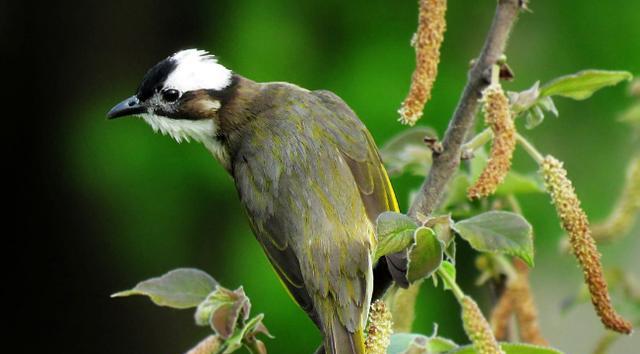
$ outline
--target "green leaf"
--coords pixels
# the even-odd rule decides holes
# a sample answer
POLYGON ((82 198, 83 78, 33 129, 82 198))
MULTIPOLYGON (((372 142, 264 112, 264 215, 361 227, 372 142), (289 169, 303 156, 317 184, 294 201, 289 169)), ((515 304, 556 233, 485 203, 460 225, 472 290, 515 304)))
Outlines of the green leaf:
POLYGON ((559 116, 559 112, 551 96, 547 96, 542 98, 541 98, 538 103, 539 106, 546 111, 551 113, 555 116, 557 117, 559 116))
POLYGON ((159 277, 150 279, 139 283, 132 289, 113 294, 112 297, 125 297, 133 295, 142 295, 147 296, 156 304, 160 306, 165 306, 178 309, 184 309, 198 306, 217 285, 217 282, 210 276, 201 270, 189 268, 180 268, 169 272, 159 277))
POLYGON ((544 113, 542 109, 538 105, 534 105, 531 109, 528 110, 525 116, 525 128, 530 129, 532 129, 536 127, 542 123, 544 119, 544 113))
POLYGON ((241 328, 236 329, 233 335, 226 342, 226 346, 225 350, 222 354, 229 354, 235 352, 243 346, 243 341, 251 340, 255 340, 255 336, 257 333, 261 333, 265 334, 270 337, 272 337, 268 332, 262 323, 264 316, 263 314, 260 314, 250 320, 241 328))
POLYGON ((455 283, 456 279, 456 269, 454 265, 450 262, 446 261, 443 261, 439 269, 441 271, 447 275, 447 277, 441 277, 442 280, 444 285, 443 285, 445 290, 450 290, 454 288, 453 285, 455 284, 449 284, 448 280, 450 280, 455 283))
POLYGON ((511 103, 511 107, 513 111, 516 115, 529 109, 538 102, 540 94, 540 88, 539 90, 540 83, 538 80, 532 87, 524 91, 518 92, 507 92, 511 103))
POLYGON ((425 136, 435 137, 436 133, 433 129, 425 127, 414 127, 406 130, 395 136, 380 149, 381 155, 390 176, 396 176, 401 175, 407 172, 419 176, 426 176, 428 169, 432 161, 430 150, 426 146, 424 140, 425 136))
MULTIPOLYGON (((435 232, 437 237, 442 243, 444 247, 444 252, 450 262, 455 263, 456 248, 455 239, 455 234, 451 228, 451 224, 436 224, 433 228, 435 232)), ((451 219, 451 223, 453 222, 451 219)))
POLYGON ((378 243, 375 258, 378 259, 382 256, 398 252, 408 248, 414 241, 414 233, 418 226, 414 220, 403 214, 395 212, 384 212, 378 216, 376 224, 376 232, 378 239, 378 243))
POLYGON ((443 246, 440 240, 439 241, 432 229, 424 227, 419 227, 414 234, 415 242, 409 250, 409 258, 407 274, 407 278, 410 283, 429 277, 434 272, 438 269, 443 259, 443 246))
POLYGON ((502 196, 507 196, 515 194, 546 193, 544 187, 541 181, 536 176, 530 175, 523 175, 514 171, 510 171, 507 175, 504 181, 498 188, 495 193, 495 195, 502 196))
POLYGON ((421 334, 407 333, 396 333, 391 336, 391 342, 387 350, 387 354, 436 354, 448 352, 458 347, 456 343, 448 339, 436 336, 430 337, 421 334))
POLYGON ((455 264, 456 251, 457 251, 455 239, 453 239, 445 249, 444 252, 447 257, 447 260, 453 264, 455 264))
POLYGON ((520 257, 524 261, 531 266, 533 266, 533 257, 534 253, 533 246, 532 227, 522 216, 511 212, 499 211, 490 211, 456 223, 453 225, 453 229, 463 238, 469 242, 472 247, 481 252, 500 252, 520 257))
POLYGON ((458 347, 458 345, 453 341, 449 339, 441 337, 431 337, 427 344, 427 348, 429 349, 429 352, 435 354, 448 352, 458 347))
MULTIPOLYGON (((516 343, 499 343, 505 354, 563 354, 563 352, 553 348, 537 346, 528 344, 516 343)), ((447 353, 448 354, 478 354, 478 353, 471 344, 466 346, 460 347, 447 353)))
POLYGON ((585 70, 574 74, 561 77, 549 82, 540 89, 540 97, 556 95, 571 98, 577 100, 583 100, 588 98, 601 88, 615 85, 622 81, 630 81, 633 77, 631 73, 623 71, 589 70, 585 70))

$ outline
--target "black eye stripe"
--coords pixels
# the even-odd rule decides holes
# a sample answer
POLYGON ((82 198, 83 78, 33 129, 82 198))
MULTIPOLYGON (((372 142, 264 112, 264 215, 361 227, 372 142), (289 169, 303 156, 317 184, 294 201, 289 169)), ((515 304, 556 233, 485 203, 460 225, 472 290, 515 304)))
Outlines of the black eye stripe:
POLYGON ((180 97, 180 93, 178 90, 172 89, 164 89, 161 94, 163 99, 164 100, 168 102, 175 102, 180 97))

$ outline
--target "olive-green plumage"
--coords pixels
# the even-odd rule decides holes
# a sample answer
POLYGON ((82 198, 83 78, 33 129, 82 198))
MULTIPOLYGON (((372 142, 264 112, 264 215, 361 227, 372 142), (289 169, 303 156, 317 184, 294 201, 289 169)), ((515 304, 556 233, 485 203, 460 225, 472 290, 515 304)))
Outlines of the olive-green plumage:
POLYGON ((324 351, 330 354, 364 354, 364 330, 372 296, 379 297, 394 279, 401 286, 407 285, 405 253, 384 256, 379 267, 372 264, 376 241, 374 230, 375 220, 381 212, 398 209, 392 188, 371 135, 355 114, 339 97, 328 91, 309 91, 288 83, 257 83, 230 72, 206 52, 192 49, 176 53, 157 64, 145 76, 136 94, 117 105, 108 114, 109 119, 138 114, 156 130, 169 135, 178 141, 192 139, 202 142, 231 174, 255 235, 282 281, 294 299, 308 314, 324 335, 324 351))
POLYGON ((379 212, 398 209, 395 198, 375 145, 368 131, 341 99, 327 91, 308 91, 292 85, 275 83, 262 86, 259 94, 248 106, 250 111, 258 112, 233 133, 228 135, 228 145, 233 177, 255 234, 290 293, 326 335, 325 348, 329 353, 364 353, 363 330, 365 325, 372 292, 372 254, 375 246, 374 223, 379 212))

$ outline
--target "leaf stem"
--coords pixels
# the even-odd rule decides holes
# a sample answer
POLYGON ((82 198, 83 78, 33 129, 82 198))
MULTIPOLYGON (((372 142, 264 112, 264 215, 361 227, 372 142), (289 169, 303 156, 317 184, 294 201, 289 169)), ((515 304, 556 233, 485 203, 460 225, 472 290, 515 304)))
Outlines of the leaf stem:
POLYGON ((462 149, 463 151, 467 150, 474 151, 483 146, 490 141, 493 136, 493 134, 490 128, 486 128, 466 143, 464 144, 462 149))
POLYGON ((455 281, 455 279, 452 279, 449 274, 445 271, 442 270, 442 267, 440 267, 437 272, 438 274, 443 280, 451 289, 454 295, 459 302, 462 303, 462 301, 465 296, 464 292, 462 291, 455 281))
POLYGON ((498 85, 500 82, 500 66, 496 64, 494 64, 491 68, 491 85, 498 85))
POLYGON ((517 140, 520 144, 531 157, 535 160, 538 165, 541 165, 544 159, 544 156, 525 138, 519 134, 517 134, 516 137, 517 140))

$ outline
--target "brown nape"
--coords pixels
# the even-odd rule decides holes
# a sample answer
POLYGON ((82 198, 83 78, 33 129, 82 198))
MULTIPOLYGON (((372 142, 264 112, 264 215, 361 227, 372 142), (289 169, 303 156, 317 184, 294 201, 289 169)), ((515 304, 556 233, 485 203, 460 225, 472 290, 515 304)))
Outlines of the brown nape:
POLYGON ((206 93, 209 95, 209 100, 215 100, 221 103, 221 106, 214 118, 219 129, 218 134, 222 137, 240 129, 244 124, 254 118, 256 113, 267 107, 258 107, 263 105, 256 103, 256 99, 264 86, 234 73, 231 85, 223 90, 219 91, 210 90, 206 93))

